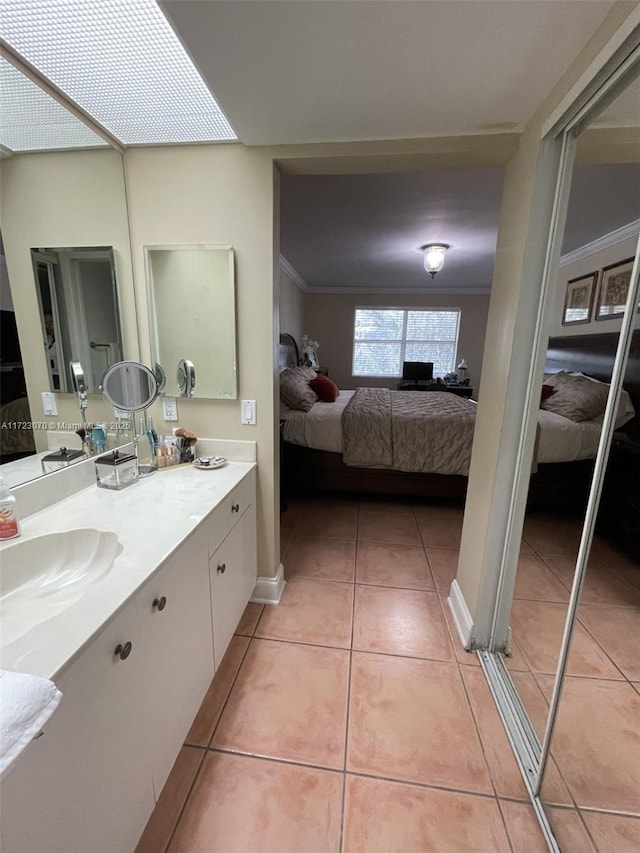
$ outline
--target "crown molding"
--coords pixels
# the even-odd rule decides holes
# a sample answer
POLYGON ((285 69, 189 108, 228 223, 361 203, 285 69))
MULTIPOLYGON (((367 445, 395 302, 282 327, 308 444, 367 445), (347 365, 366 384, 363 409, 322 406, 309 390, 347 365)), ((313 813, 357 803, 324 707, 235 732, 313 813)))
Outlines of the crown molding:
POLYGON ((478 288, 444 288, 430 287, 427 282, 424 287, 383 287, 361 286, 348 287, 328 286, 315 286, 307 289, 308 294, 357 294, 410 295, 455 295, 459 296, 476 295, 486 295, 490 293, 490 287, 478 288))
POLYGON ((640 233, 640 219, 631 222, 577 249, 562 256, 559 265, 562 268, 581 260, 589 256, 619 243, 631 237, 637 237, 640 233))
POLYGON ((300 290, 307 293, 309 291, 309 287, 303 278, 284 256, 280 253, 279 258, 279 264, 280 270, 284 272, 289 278, 293 280, 300 290))

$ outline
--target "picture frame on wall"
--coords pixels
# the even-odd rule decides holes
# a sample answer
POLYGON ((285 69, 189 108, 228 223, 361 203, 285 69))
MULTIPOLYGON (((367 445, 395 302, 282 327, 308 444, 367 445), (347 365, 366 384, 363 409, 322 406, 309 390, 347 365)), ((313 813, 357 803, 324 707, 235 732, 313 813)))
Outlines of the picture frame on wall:
POLYGON ((562 325, 567 326, 573 325, 586 324, 590 322, 598 272, 596 271, 568 281, 562 320, 562 325))
POLYGON ((595 315, 595 320, 600 321, 614 319, 623 317, 626 302, 629 290, 634 257, 608 266, 602 269, 601 279, 595 315))

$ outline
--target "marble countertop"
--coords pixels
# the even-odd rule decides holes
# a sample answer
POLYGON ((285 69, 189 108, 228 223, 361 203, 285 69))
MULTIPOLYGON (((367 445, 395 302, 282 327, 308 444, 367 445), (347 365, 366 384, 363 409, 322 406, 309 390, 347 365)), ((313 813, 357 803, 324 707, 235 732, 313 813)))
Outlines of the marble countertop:
POLYGON ((3 628, 0 632, 0 668, 39 675, 54 680, 81 652, 102 627, 161 566, 202 521, 256 464, 251 462, 229 462, 226 466, 213 470, 199 470, 190 466, 161 471, 119 492, 102 489, 92 485, 22 520, 22 535, 18 539, 0 543, 0 564, 5 549, 19 546, 25 539, 50 533, 80 528, 93 528, 115 533, 122 548, 109 573, 92 587, 80 600, 58 615, 37 624, 17 624, 3 619, 3 628))

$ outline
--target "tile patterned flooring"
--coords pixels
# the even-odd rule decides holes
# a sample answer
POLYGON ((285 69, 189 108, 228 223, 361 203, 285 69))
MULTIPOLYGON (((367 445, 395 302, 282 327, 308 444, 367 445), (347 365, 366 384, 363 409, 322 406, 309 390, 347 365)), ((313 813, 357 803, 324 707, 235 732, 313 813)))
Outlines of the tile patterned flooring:
MULTIPOLYGON (((463 512, 455 508, 369 500, 328 499, 292 502, 282 517, 281 540, 287 585, 279 608, 249 604, 137 848, 137 853, 341 853, 415 853, 461 851, 528 853, 546 849, 479 662, 455 642, 445 596, 455 575, 463 512)), ((640 820, 608 813, 633 774, 631 739, 615 747, 613 756, 623 769, 616 788, 617 764, 611 764, 599 780, 585 770, 599 755, 590 753, 582 770, 575 751, 582 748, 576 714, 589 703, 587 729, 592 734, 605 707, 616 706, 615 726, 629 729, 640 695, 629 681, 640 682, 639 656, 621 639, 617 624, 632 632, 636 600, 629 567, 616 571, 603 545, 600 572, 590 586, 579 616, 584 635, 571 671, 567 716, 560 721, 561 748, 575 758, 550 772, 548 790, 555 829, 565 851, 638 850, 640 820), (585 807, 581 814, 565 807, 576 799, 585 807), (603 787, 611 792, 606 805, 597 800, 603 787), (598 699, 585 696, 586 688, 599 687, 598 699)), ((508 666, 539 727, 547 705, 555 627, 536 645, 534 632, 538 618, 555 625, 554 610, 568 600, 570 541, 574 534, 535 520, 523 545, 522 569, 518 584, 518 631, 508 666)))

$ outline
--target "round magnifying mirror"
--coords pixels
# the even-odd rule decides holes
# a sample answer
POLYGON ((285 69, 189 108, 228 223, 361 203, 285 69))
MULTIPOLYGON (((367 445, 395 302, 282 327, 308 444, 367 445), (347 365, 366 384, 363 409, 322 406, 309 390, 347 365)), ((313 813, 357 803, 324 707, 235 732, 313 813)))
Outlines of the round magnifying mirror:
POLYGON ((195 385, 195 368, 193 362, 187 359, 179 359, 177 371, 177 383, 181 397, 189 397, 193 396, 195 385))
POLYGON ((155 362, 153 372, 155 376, 157 382, 158 388, 158 394, 162 394, 166 385, 167 377, 165 371, 159 362, 155 362))
POLYGON ((127 412, 133 412, 145 409, 153 403, 158 393, 158 384, 154 373, 146 366, 134 361, 121 361, 108 368, 103 377, 102 386, 103 396, 111 406, 127 412))

